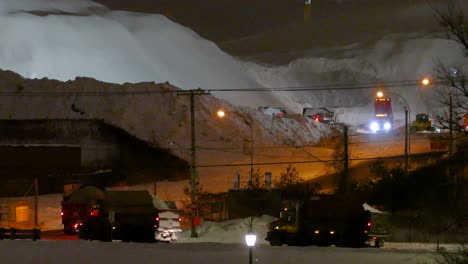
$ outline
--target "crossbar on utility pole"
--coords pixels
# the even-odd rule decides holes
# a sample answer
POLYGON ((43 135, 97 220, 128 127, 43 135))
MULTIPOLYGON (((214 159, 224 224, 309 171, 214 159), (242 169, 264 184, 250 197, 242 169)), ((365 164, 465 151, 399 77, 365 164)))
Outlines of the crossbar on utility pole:
POLYGON ((191 208, 190 206, 191 212, 191 236, 192 238, 197 236, 196 233, 194 220, 196 215, 194 211, 198 210, 196 203, 196 147, 195 124, 195 101, 194 99, 195 95, 206 95, 210 93, 201 89, 192 90, 194 89, 186 91, 181 91, 176 94, 181 95, 190 95, 190 113, 191 123, 190 121, 191 127, 191 151, 190 174, 191 174, 190 181, 190 188, 191 208))

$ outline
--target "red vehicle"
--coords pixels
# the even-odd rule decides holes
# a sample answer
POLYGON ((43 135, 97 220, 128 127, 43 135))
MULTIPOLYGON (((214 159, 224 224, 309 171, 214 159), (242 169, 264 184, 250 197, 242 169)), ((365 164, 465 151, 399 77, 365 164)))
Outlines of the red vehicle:
POLYGON ((370 130, 375 133, 380 132, 387 132, 391 130, 393 126, 393 120, 392 103, 390 98, 385 98, 379 97, 381 98, 375 98, 374 103, 374 117, 371 121, 370 126, 370 130))

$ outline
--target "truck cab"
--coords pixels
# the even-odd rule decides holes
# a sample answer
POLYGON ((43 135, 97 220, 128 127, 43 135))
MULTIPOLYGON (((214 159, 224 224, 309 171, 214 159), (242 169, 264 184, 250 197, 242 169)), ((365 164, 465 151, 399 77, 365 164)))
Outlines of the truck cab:
POLYGON ((383 245, 385 236, 383 229, 378 230, 376 224, 373 220, 371 212, 364 209, 363 204, 359 201, 354 199, 323 195, 306 200, 293 200, 283 201, 283 205, 278 220, 270 223, 266 239, 273 246, 279 246, 283 244, 292 245, 310 245, 327 246, 334 245, 338 246, 361 247, 370 246, 379 247, 383 245))

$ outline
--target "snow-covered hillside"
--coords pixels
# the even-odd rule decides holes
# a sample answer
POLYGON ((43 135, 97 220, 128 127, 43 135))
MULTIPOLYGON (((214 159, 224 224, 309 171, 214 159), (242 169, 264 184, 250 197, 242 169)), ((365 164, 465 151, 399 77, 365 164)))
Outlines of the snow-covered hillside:
MULTIPOLYGON (((42 79, 29 80, 9 71, 0 71, 0 119, 99 119, 122 129, 156 147, 166 149, 183 159, 189 160, 191 144, 190 103, 189 96, 176 94, 181 90, 167 83, 158 84, 152 83, 123 84, 123 85, 100 82, 89 78, 78 78, 73 81, 61 82, 56 80, 42 79)), ((301 116, 278 118, 262 113, 250 108, 238 107, 208 94, 195 97, 195 125, 198 173, 206 191, 221 192, 232 186, 232 176, 239 171, 243 182, 247 181, 251 148, 255 145, 255 163, 264 162, 278 162, 285 165, 273 168, 256 166, 278 175, 291 160, 317 160, 304 151, 319 141, 330 129, 324 125, 301 116), (218 109, 223 109, 228 114, 223 118, 215 117, 218 109), (271 148, 276 150, 273 154, 271 148)), ((298 164, 306 180, 323 174, 328 164, 311 163, 298 164)), ((332 150, 325 150, 320 152, 321 158, 328 159, 332 150)), ((183 196, 181 185, 179 196, 183 196)))
MULTIPOLYGON (((454 68, 465 63, 461 48, 454 42, 436 38, 434 34, 427 34, 425 28, 408 27, 414 31, 407 34, 393 34, 390 30, 385 37, 368 38, 365 43, 353 43, 346 46, 315 49, 311 47, 304 57, 282 66, 261 65, 251 62, 242 61, 224 52, 213 42, 203 39, 196 33, 160 15, 113 11, 88 0, 53 1, 49 0, 2 0, 0 7, 0 33, 3 37, 0 43, 0 68, 15 71, 27 78, 53 78, 65 81, 80 76, 92 77, 99 80, 116 83, 154 81, 159 83, 168 81, 181 89, 229 89, 271 87, 284 87, 381 83, 384 88, 386 83, 404 80, 415 80, 433 72, 433 66, 441 60, 454 68)), ((343 121, 356 125, 367 121, 361 113, 369 112, 374 89, 351 91, 303 92, 292 91, 273 92, 213 92, 217 96, 237 105, 255 107, 267 105, 287 107, 290 112, 301 113, 303 107, 351 108, 341 112, 354 114, 341 117, 343 121)), ((392 91, 404 97, 411 105, 411 114, 431 110, 430 92, 416 87, 391 87, 392 91)), ((429 7, 414 3, 394 12, 394 28, 402 28, 412 13, 411 19, 427 20, 431 13, 429 7)), ((401 117, 404 102, 395 97, 397 118, 401 117)), ((347 36, 351 29, 336 32, 337 40, 340 35, 347 36)), ((370 17, 366 28, 372 29, 372 21, 370 17)), ((280 38, 289 38, 283 31, 280 38)), ((381 9, 374 9, 378 12, 386 12, 381 9)), ((381 32, 381 28, 375 28, 376 32, 381 32)), ((328 29, 324 25, 323 34, 328 29)))

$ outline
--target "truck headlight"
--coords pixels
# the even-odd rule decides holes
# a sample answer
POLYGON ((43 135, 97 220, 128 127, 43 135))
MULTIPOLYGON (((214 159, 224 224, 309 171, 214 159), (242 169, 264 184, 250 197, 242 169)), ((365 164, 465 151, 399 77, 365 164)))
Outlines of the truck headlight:
POLYGON ((390 130, 391 128, 391 124, 388 122, 387 121, 384 125, 384 129, 386 130, 390 130))
POLYGON ((379 125, 378 123, 374 121, 374 123, 373 121, 370 125, 370 129, 374 132, 378 131, 379 129, 379 125))

